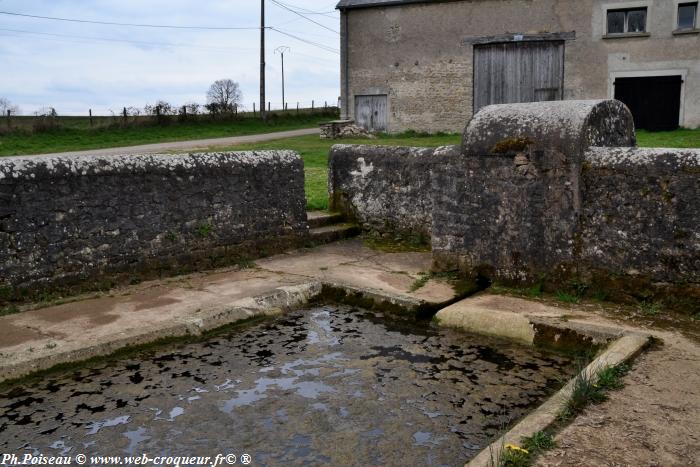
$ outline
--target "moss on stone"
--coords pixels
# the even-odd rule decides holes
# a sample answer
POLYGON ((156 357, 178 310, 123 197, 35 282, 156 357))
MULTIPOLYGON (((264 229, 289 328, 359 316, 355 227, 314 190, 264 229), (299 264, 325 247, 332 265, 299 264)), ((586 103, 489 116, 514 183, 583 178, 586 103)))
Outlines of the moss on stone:
POLYGON ((506 139, 500 141, 494 145, 490 152, 493 154, 508 154, 526 151, 528 147, 535 143, 535 141, 527 137, 515 137, 506 139))

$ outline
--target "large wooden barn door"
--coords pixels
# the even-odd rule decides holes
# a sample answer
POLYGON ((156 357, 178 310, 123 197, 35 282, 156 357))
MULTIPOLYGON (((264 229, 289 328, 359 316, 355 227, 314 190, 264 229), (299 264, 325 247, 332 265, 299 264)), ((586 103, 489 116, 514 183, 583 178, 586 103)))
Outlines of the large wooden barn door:
POLYGON ((564 68, 564 55, 565 47, 563 41, 526 41, 520 42, 474 45, 474 112, 487 105, 495 104, 563 100, 564 68))
POLYGON ((364 128, 369 131, 386 132, 388 127, 387 122, 387 95, 362 95, 355 97, 355 121, 357 125, 364 128))

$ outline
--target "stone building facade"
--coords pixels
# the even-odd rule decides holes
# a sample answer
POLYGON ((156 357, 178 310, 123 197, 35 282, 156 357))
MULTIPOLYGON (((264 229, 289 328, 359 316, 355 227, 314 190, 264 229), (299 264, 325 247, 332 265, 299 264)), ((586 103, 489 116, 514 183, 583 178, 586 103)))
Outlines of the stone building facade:
POLYGON ((526 101, 619 98, 631 108, 637 127, 655 130, 681 127, 700 128, 700 33, 697 1, 684 0, 341 0, 337 7, 341 12, 341 96, 343 117, 353 118, 364 126, 393 133, 411 130, 434 132, 462 130, 465 122, 483 105, 526 101))

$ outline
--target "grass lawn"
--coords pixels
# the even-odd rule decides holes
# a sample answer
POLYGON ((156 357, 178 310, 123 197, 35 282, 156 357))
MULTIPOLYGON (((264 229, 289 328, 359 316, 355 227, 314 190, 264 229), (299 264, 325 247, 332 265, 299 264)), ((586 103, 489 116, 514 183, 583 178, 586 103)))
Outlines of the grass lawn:
MULTIPOLYGON (((330 147, 334 144, 366 144, 389 145, 435 147, 445 145, 459 144, 462 140, 459 134, 429 136, 410 134, 383 136, 373 140, 364 139, 322 140, 317 136, 307 136, 278 140, 270 142, 238 145, 225 148, 231 150, 291 149, 299 152, 305 163, 307 205, 309 209, 328 209, 327 176, 327 163, 330 147)), ((638 144, 642 147, 657 147, 700 148, 700 130, 688 130, 683 129, 673 132, 651 133, 639 130, 638 137, 638 144)))
POLYGON ((305 136, 260 143, 243 144, 224 148, 228 150, 253 150, 276 149, 289 149, 297 151, 303 158, 305 167, 307 206, 309 210, 323 210, 328 209, 327 168, 328 156, 331 146, 338 143, 349 144, 366 144, 389 145, 435 147, 452 144, 459 144, 461 140, 461 135, 420 136, 407 134, 392 136, 381 136, 374 140, 362 139, 322 140, 317 136, 305 136))
POLYGON ((700 129, 678 129, 680 130, 665 132, 648 132, 644 130, 637 130, 638 146, 643 147, 681 148, 700 148, 700 129))
MULTIPOLYGON (((265 123, 256 118, 243 118, 231 121, 195 121, 179 122, 175 121, 161 125, 147 124, 130 125, 122 128, 118 126, 107 126, 109 121, 101 118, 95 128, 90 128, 87 118, 59 118, 60 127, 33 134, 29 130, 4 133, 0 132, 0 156, 49 153, 126 146, 155 143, 267 133, 313 127, 324 121, 335 118, 333 115, 303 115, 275 116, 265 123)), ((20 123, 20 127, 32 127, 29 125, 20 123)))

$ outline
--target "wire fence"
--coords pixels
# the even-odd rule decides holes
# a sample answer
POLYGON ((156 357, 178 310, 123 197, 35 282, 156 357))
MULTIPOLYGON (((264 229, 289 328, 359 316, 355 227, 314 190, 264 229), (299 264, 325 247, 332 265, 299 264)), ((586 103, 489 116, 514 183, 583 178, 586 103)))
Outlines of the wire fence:
MULTIPOLYGON (((194 122, 231 121, 262 117, 260 106, 256 101, 247 106, 235 104, 230 106, 204 106, 193 103, 175 107, 162 100, 154 104, 143 107, 123 107, 118 110, 110 109, 106 110, 90 109, 83 113, 62 113, 51 107, 42 108, 30 115, 16 115, 10 109, 1 117, 5 124, 0 124, 0 134, 16 131, 28 131, 37 133, 62 128, 99 128, 120 126, 121 127, 145 125, 194 122)), ((275 104, 269 101, 263 110, 266 116, 270 118, 325 116, 331 118, 337 116, 339 112, 338 102, 331 103, 327 100, 298 101, 275 104)))
MULTIPOLYGON (((175 106, 164 101, 159 101, 154 104, 148 104, 143 107, 133 106, 124 106, 113 108, 92 107, 83 111, 62 111, 51 106, 46 106, 35 111, 27 112, 21 112, 16 106, 0 114, 0 118, 15 117, 43 117, 53 115, 59 117, 107 117, 122 116, 125 110, 129 116, 134 116, 155 114, 158 106, 163 115, 184 113, 193 114, 203 114, 210 113, 205 105, 192 102, 181 106, 175 106)), ((308 109, 314 109, 340 107, 340 97, 336 100, 328 99, 288 101, 283 104, 279 101, 268 101, 265 107, 266 111, 292 111, 308 109)), ((236 110, 240 113, 246 113, 259 112, 260 108, 259 101, 235 104, 236 110)))

